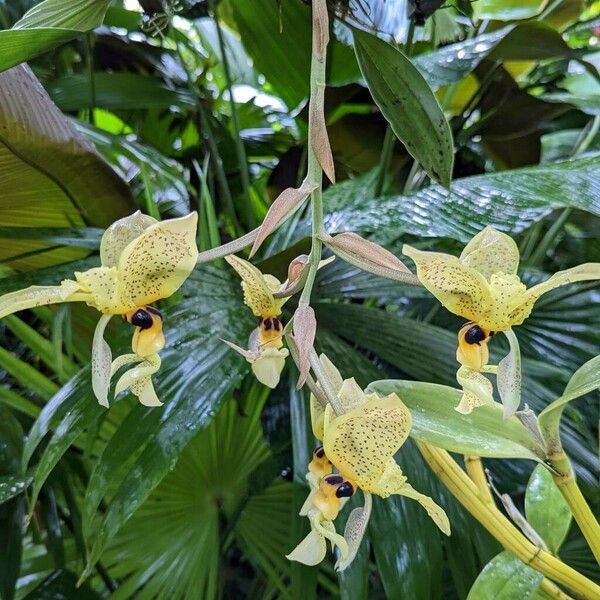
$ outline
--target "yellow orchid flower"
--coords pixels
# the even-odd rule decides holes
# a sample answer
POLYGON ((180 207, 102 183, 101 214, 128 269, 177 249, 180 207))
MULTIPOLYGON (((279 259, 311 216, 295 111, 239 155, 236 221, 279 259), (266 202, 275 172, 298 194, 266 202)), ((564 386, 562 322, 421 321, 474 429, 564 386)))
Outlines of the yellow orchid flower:
POLYGON ((311 491, 300 513, 309 517, 312 531, 287 557, 306 564, 317 564, 325 557, 326 538, 339 548, 340 556, 336 564, 338 572, 348 567, 356 555, 370 517, 372 494, 385 498, 393 494, 399 494, 417 500, 444 533, 449 534, 450 528, 446 514, 433 500, 412 488, 393 457, 407 439, 412 423, 410 412, 395 393, 382 399, 375 394, 366 395, 353 378, 343 380, 338 370, 325 355, 320 355, 321 364, 331 383, 344 413, 336 416, 330 404, 324 408, 315 397, 311 397, 311 417, 313 432, 317 438, 323 441, 323 446, 316 449, 310 462, 307 477, 311 491), (363 491, 365 506, 353 510, 348 518, 343 537, 336 533, 333 522, 347 498, 353 495, 359 488, 363 491))
POLYGON ((536 301, 544 294, 558 287, 580 281, 600 279, 600 263, 586 263, 570 269, 558 272, 545 281, 528 289, 520 280, 517 274, 520 257, 517 245, 509 236, 489 226, 480 232, 467 244, 459 258, 443 253, 422 251, 405 244, 402 251, 416 263, 418 279, 447 309, 469 321, 459 332, 457 361, 466 368, 461 370, 461 378, 476 381, 487 390, 476 402, 466 389, 461 409, 466 410, 489 400, 488 389, 481 378, 469 374, 466 370, 495 372, 495 367, 486 367, 489 357, 487 345, 492 335, 502 331, 508 339, 511 347, 510 353, 498 366, 498 387, 505 410, 505 415, 509 416, 515 412, 520 402, 520 358, 517 339, 511 328, 520 325, 529 316, 536 301))
POLYGON ((281 283, 275 276, 264 274, 256 267, 249 262, 234 255, 224 257, 242 279, 241 283, 244 294, 244 302, 259 319, 259 325, 250 336, 248 350, 244 349, 230 342, 226 342, 230 347, 245 357, 251 364, 253 373, 260 382, 271 388, 275 388, 279 382, 289 351, 283 347, 283 326, 280 317, 283 305, 289 298, 275 298, 273 294, 283 288, 281 283))
POLYGON ((195 212, 183 217, 160 222, 139 211, 112 224, 103 235, 100 248, 101 266, 82 272, 74 272, 75 280, 63 280, 59 286, 34 286, 0 296, 0 318, 21 310, 63 302, 84 302, 102 313, 94 334, 92 357, 92 387, 98 402, 108 408, 108 391, 111 378, 119 368, 134 363, 139 363, 119 379, 116 386, 116 394, 128 388, 147 406, 161 405, 152 386, 151 376, 160 366, 159 352, 165 344, 160 313, 147 305, 174 294, 195 268, 197 257, 196 236, 197 216, 195 212), (124 355, 113 361, 110 348, 104 339, 105 328, 113 315, 120 315, 136 327, 132 341, 133 354, 124 355))

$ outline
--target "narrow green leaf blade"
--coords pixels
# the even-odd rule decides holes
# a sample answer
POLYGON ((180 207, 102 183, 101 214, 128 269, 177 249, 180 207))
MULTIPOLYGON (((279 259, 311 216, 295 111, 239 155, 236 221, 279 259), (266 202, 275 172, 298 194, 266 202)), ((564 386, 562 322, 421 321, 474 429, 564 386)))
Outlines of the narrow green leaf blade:
POLYGON ((449 125, 431 89, 421 74, 411 61, 399 50, 373 35, 357 30, 353 30, 355 50, 361 70, 375 101, 390 124, 395 134, 403 143, 409 152, 420 164, 430 177, 448 188, 452 177, 454 154, 452 135, 449 125))

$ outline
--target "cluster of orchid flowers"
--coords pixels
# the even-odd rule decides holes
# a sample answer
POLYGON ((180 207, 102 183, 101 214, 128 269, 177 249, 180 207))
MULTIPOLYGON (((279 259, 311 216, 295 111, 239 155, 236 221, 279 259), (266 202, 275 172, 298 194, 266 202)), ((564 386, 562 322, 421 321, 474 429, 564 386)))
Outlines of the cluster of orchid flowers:
MULTIPOLYGON (((0 318, 18 311, 63 302, 84 302, 101 313, 93 338, 92 363, 92 389, 99 403, 107 408, 111 380, 123 367, 127 367, 114 386, 115 395, 128 390, 147 406, 161 406, 151 379, 162 363, 159 354, 165 344, 162 314, 150 305, 175 293, 194 270, 199 255, 196 244, 197 213, 160 222, 138 212, 111 225, 103 235, 100 248, 100 265, 53 286, 35 286, 0 296, 0 318), (117 314, 134 327, 131 352, 113 359, 111 349, 103 336, 109 320, 117 314)), ((353 379, 344 379, 325 355, 319 356, 320 373, 327 381, 316 381, 316 393, 322 385, 335 394, 336 403, 326 402, 327 394, 312 394, 310 402, 313 433, 320 444, 314 452, 306 477, 311 491, 299 514, 309 518, 311 531, 287 557, 312 566, 324 560, 328 540, 338 552, 336 569, 343 570, 352 562, 369 521, 372 494, 385 498, 395 493, 417 500, 444 533, 451 533, 446 513, 431 499, 411 487, 393 457, 410 435, 411 413, 395 393, 384 398, 364 392, 353 379), (344 504, 360 489, 364 497, 364 505, 350 512, 343 535, 336 532, 335 521, 344 504)), ((466 414, 479 406, 494 403, 493 386, 485 374, 495 374, 505 417, 511 417, 520 405, 520 356, 518 342, 511 328, 522 324, 541 295, 557 287, 584 280, 600 279, 600 263, 589 263, 557 273, 544 282, 527 289, 517 275, 520 253, 512 238, 488 226, 469 242, 459 257, 404 246, 403 253, 415 262, 418 280, 451 312, 468 320, 459 332, 456 358, 460 365, 456 375, 463 394, 456 410, 466 414), (511 352, 496 365, 489 365, 489 339, 500 332, 507 336, 511 352)), ((273 389, 278 383, 290 350, 283 346, 285 329, 281 317, 284 303, 300 288, 309 257, 301 256, 291 263, 285 283, 233 254, 225 258, 241 278, 245 302, 258 320, 258 327, 251 333, 247 349, 225 342, 248 360, 257 379, 273 389)), ((371 243, 350 238, 342 240, 353 251, 365 247, 379 269, 397 269, 393 256, 371 243)))

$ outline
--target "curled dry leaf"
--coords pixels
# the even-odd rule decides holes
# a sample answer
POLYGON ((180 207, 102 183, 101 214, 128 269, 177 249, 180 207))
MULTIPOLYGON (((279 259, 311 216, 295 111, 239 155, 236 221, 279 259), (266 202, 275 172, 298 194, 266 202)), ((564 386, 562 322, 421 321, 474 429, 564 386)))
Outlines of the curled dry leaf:
POLYGON ((287 188, 277 197, 270 207, 260 228, 251 250, 250 257, 254 255, 262 244, 268 235, 272 233, 285 219, 298 209, 310 194, 317 186, 305 179, 299 188, 287 188))
POLYGON ((326 58, 326 49, 329 42, 329 21, 326 0, 314 0, 313 5, 312 21, 313 29, 313 52, 317 59, 322 63, 326 58))
POLYGON ((298 353, 298 366, 300 374, 297 386, 299 390, 304 384, 309 373, 310 367, 310 355, 313 348, 317 325, 314 310, 308 305, 304 304, 300 304, 294 315, 293 327, 294 335, 298 353))
POLYGON ((327 234, 321 236, 322 241, 336 254, 349 263, 368 272, 395 280, 406 282, 414 277, 411 271, 394 255, 377 244, 365 239, 353 232, 345 232, 332 237, 327 234))

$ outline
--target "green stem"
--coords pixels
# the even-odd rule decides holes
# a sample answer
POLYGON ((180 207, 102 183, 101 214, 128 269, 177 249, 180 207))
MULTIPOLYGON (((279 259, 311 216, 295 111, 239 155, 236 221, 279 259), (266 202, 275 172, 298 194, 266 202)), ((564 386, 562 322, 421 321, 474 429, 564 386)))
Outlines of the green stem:
POLYGON ((96 91, 94 71, 94 59, 93 55, 94 51, 94 35, 92 32, 88 32, 85 39, 86 53, 90 90, 89 121, 93 126, 95 123, 95 119, 94 115, 96 104, 96 91))
POLYGON ((232 121, 235 133, 235 142, 239 165, 241 181, 246 201, 244 208, 244 215, 249 227, 255 227, 256 221, 252 206, 247 156, 241 135, 241 127, 236 103, 234 99, 231 74, 224 37, 218 18, 217 10, 215 5, 214 0, 210 0, 209 4, 212 11, 216 27, 226 83, 226 88, 229 94, 232 121))
POLYGON ((582 493, 577 483, 569 460, 566 454, 562 450, 557 453, 549 455, 548 459, 554 471, 552 474, 556 484, 569 506, 574 517, 597 561, 600 563, 600 525, 596 519, 582 493))
POLYGON ((417 441, 417 445, 423 457, 440 480, 469 513, 483 525, 490 534, 507 550, 523 562, 552 580, 568 588, 580 597, 590 600, 600 597, 600 587, 592 581, 543 549, 536 546, 529 540, 495 507, 484 501, 478 488, 447 452, 424 442, 417 441))

